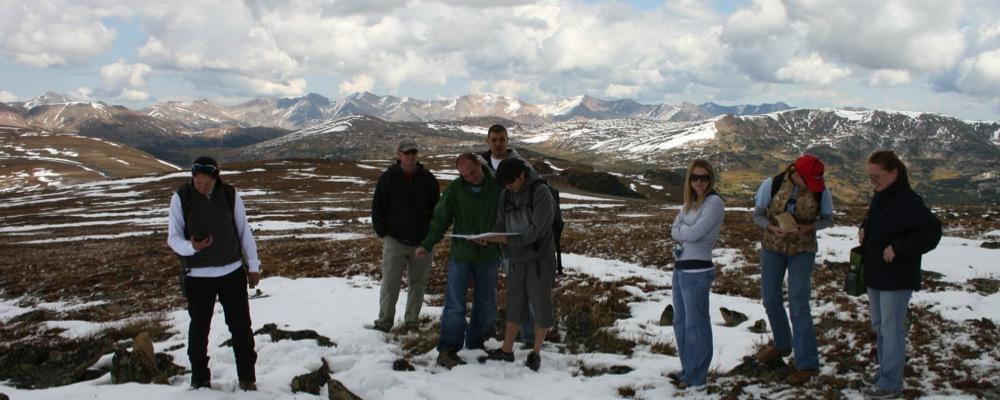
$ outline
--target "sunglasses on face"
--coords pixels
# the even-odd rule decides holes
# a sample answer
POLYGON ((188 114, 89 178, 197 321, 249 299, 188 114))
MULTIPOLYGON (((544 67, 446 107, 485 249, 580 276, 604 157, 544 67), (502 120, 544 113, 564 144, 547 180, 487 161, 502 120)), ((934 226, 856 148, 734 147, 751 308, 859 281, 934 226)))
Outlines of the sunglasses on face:
POLYGON ((401 151, 402 154, 410 155, 414 155, 418 153, 418 150, 414 149, 410 149, 412 150, 401 151))
POLYGON ((707 174, 691 174, 690 177, 690 181, 693 182, 710 182, 711 180, 711 175, 707 174))
POLYGON ((192 172, 202 172, 211 174, 216 172, 218 168, 216 166, 209 164, 193 164, 192 169, 191 167, 192 172))

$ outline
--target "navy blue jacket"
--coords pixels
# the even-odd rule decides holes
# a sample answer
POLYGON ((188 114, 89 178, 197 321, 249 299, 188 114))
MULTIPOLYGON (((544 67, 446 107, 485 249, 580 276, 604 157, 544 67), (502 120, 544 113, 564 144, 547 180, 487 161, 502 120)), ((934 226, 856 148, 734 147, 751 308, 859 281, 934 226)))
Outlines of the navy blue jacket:
POLYGON ((940 220, 933 215, 920 196, 913 191, 902 179, 898 180, 881 192, 876 192, 869 205, 868 213, 861 227, 864 231, 864 240, 862 244, 864 257, 866 285, 870 288, 880 290, 919 290, 921 286, 921 256, 937 247, 942 235, 942 226, 940 220), (883 251, 890 243, 896 256, 890 264, 883 261, 883 251))

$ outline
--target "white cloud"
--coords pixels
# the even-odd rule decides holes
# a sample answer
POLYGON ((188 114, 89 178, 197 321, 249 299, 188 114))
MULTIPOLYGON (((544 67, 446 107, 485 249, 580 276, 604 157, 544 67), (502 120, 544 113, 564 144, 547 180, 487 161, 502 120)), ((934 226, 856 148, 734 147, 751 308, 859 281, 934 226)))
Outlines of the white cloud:
POLYGON ((965 93, 990 97, 996 99, 1000 99, 1000 49, 986 52, 963 60, 959 68, 959 74, 955 84, 958 89, 965 93))
POLYGON ((0 90, 0 102, 13 102, 18 101, 19 97, 13 93, 8 91, 0 90))
POLYGON ((71 99, 76 99, 84 101, 88 101, 92 99, 93 90, 88 87, 79 87, 70 94, 71 99))
POLYGON ((785 34, 790 30, 787 12, 784 4, 778 0, 754 0, 752 7, 737 10, 726 19, 726 40, 732 42, 753 41, 777 35, 785 34))
POLYGON ((884 69, 873 72, 869 80, 869 84, 875 86, 897 86, 907 84, 911 82, 911 76, 909 72, 905 70, 884 69))
POLYGON ((116 30, 106 26, 101 20, 110 11, 104 7, 97 7, 73 1, 39 1, 27 2, 15 0, 0 0, 0 9, 4 10, 0 15, 0 54, 21 64, 36 68, 45 68, 84 62, 109 49, 117 35, 116 30))
POLYGON ((345 94, 370 91, 375 87, 375 80, 366 74, 361 74, 356 76, 351 80, 342 82, 339 86, 340 93, 345 94))
POLYGON ((120 59, 114 63, 103 66, 100 71, 103 85, 102 92, 117 99, 121 100, 134 102, 145 101, 150 97, 142 90, 146 84, 146 77, 151 73, 152 69, 150 66, 140 63, 129 64, 120 59))
POLYGON ((798 83, 820 85, 828 85, 838 80, 851 75, 851 71, 846 68, 833 65, 827 63, 817 54, 813 53, 808 56, 790 60, 788 64, 776 71, 775 77, 782 80, 798 83))
POLYGON ((641 91, 642 87, 635 85, 629 85, 609 84, 604 93, 608 96, 612 98, 628 98, 634 96, 641 91))

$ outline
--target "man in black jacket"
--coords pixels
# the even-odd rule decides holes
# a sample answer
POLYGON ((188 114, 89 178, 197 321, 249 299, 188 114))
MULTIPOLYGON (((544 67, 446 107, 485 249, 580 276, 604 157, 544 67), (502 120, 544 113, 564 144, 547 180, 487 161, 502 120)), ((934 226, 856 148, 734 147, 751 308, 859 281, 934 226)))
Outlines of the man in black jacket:
POLYGON ((373 328, 385 332, 392 328, 404 267, 407 271, 409 286, 403 328, 417 327, 428 272, 433 257, 415 258, 415 250, 428 232, 431 218, 440 193, 440 187, 434 175, 418 162, 418 145, 413 139, 402 139, 397 148, 397 163, 389 167, 380 177, 376 186, 372 206, 372 222, 375 232, 384 242, 382 264, 382 281, 378 319, 374 320, 373 328))

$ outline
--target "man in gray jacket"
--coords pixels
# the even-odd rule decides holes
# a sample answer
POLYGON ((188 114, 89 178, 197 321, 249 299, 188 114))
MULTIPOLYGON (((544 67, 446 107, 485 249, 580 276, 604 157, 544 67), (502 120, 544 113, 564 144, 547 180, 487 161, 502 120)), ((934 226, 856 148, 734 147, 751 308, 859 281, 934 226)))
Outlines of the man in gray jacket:
POLYGON ((536 174, 524 161, 512 158, 500 162, 496 172, 496 178, 505 188, 501 193, 494 230, 498 232, 517 233, 511 236, 493 236, 484 240, 502 244, 502 249, 511 264, 506 279, 507 288, 505 337, 502 348, 490 351, 481 361, 491 360, 514 361, 513 343, 519 329, 529 319, 529 306, 534 316, 534 344, 524 364, 536 372, 540 366, 540 352, 547 330, 555 324, 552 297, 552 289, 556 272, 555 240, 552 226, 555 215, 555 203, 549 190, 536 174))

